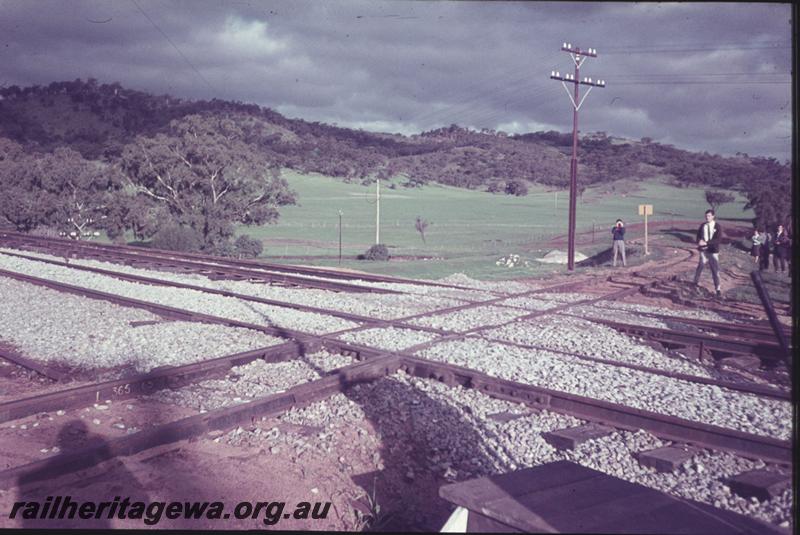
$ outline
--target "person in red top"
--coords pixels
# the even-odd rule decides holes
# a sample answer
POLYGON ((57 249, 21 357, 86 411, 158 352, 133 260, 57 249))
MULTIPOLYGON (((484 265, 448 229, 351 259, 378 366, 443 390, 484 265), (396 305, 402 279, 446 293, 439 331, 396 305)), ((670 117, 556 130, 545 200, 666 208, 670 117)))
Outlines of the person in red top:
POLYGON ((699 261, 694 278, 694 284, 698 285, 701 274, 706 264, 710 266, 713 281, 715 286, 716 295, 721 297, 721 286, 719 276, 719 248, 722 235, 722 230, 719 224, 715 220, 715 214, 714 210, 710 209, 705 212, 706 222, 699 226, 696 236, 696 240, 700 256, 699 261))

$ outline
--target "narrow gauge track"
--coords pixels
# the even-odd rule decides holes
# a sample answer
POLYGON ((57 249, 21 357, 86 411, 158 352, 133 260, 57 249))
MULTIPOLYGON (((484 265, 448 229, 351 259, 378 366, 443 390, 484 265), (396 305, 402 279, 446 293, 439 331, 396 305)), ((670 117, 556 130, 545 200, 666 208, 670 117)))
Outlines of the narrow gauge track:
MULTIPOLYGON (((723 334, 727 336, 751 339, 758 337, 764 337, 769 338, 774 337, 774 332, 768 324, 762 325, 735 323, 728 323, 691 318, 681 317, 679 322, 694 326, 701 330, 707 330, 714 333, 723 334)), ((676 317, 667 315, 654 313, 637 311, 637 315, 664 321, 676 321, 676 317)), ((791 330, 784 326, 784 331, 787 335, 791 335, 791 330)))
POLYGON ((354 321, 369 323, 380 323, 385 321, 365 316, 305 305, 265 298, 202 286, 185 283, 180 283, 163 279, 142 276, 76 264, 12 253, 2 252, 0 254, 86 272, 109 276, 122 280, 152 285, 171 287, 196 291, 270 305, 311 312, 321 313, 354 321))
MULTIPOLYGON (((440 330, 404 323, 409 319, 441 314, 493 303, 503 306, 504 297, 470 303, 446 309, 429 312, 392 320, 376 320, 362 316, 271 300, 225 291, 120 273, 91 267, 70 265, 64 262, 6 253, 11 256, 117 277, 125 280, 185 288, 258 302, 308 311, 322 313, 362 322, 362 326, 353 330, 359 330, 382 325, 432 332, 453 337, 458 335, 440 330)), ((605 323, 622 331, 654 338, 665 344, 684 345, 691 343, 700 347, 700 353, 705 347, 741 354, 756 353, 773 357, 777 351, 776 345, 762 342, 745 342, 714 337, 688 334, 623 324, 619 322, 607 322, 605 323)), ((623 290, 616 294, 602 296, 597 299, 566 304, 560 307, 535 312, 514 320, 519 321, 546 314, 551 314, 572 306, 590 303, 605 299, 616 299, 630 293, 623 290)), ((516 297, 544 292, 552 289, 545 288, 517 294, 516 297)), ((465 334, 503 325, 503 324, 476 327, 465 334)), ((707 321, 704 326, 708 328, 712 325, 707 321)), ((638 290, 633 285, 631 294, 638 290)), ((565 286, 558 286, 557 289, 563 290, 565 286)), ((618 285, 622 281, 613 281, 618 285)), ((745 325, 742 330, 749 330, 745 325)))
MULTIPOLYGON (((461 332, 456 332, 406 323, 406 319, 438 315, 449 311, 481 306, 487 303, 500 303, 504 298, 497 298, 415 315, 395 320, 380 320, 321 309, 277 302, 229 292, 135 276, 88 267, 70 265, 67 267, 116 276, 121 278, 187 288, 273 304, 345 317, 362 322, 360 326, 334 333, 329 336, 379 327, 392 327, 434 333, 440 337, 405 350, 409 352, 418 351, 442 342, 456 340, 493 328, 528 319, 561 312, 571 307, 620 298, 639 291, 639 287, 629 287, 593 298, 565 304, 544 310, 532 312, 512 320, 497 324, 483 325, 461 332)), ((174 317, 259 329, 257 325, 154 304, 150 307, 143 306, 143 302, 100 292, 90 291, 87 296, 106 299, 119 304, 138 306, 168 317, 174 317)), ((555 350, 544 347, 514 343, 489 337, 484 339, 506 345, 555 352, 589 360, 634 369, 685 380, 700 380, 694 376, 653 368, 555 350)), ((703 378, 700 382, 751 393, 781 398, 785 393, 758 386, 703 378)), ((675 335, 701 346, 706 342, 716 348, 730 349, 730 345, 714 337, 680 334, 675 335)), ((56 289, 64 289, 73 293, 81 293, 81 288, 23 276, 22 280, 41 284, 56 289)), ((265 333, 304 338, 306 333, 292 332, 281 329, 276 330, 262 329, 265 333)), ((518 295, 526 295, 545 292, 554 288, 563 289, 563 284, 555 287, 532 290, 518 295)), ((65 266, 65 263, 16 255, 25 258, 65 266)), ((640 326, 628 326, 640 335, 640 326)), ((736 348, 741 350, 739 343, 736 348)))
POLYGON ((213 263, 118 251, 108 248, 87 248, 82 245, 73 245, 80 242, 62 240, 63 244, 50 243, 37 240, 13 239, 4 239, 0 234, 0 238, 9 245, 25 245, 45 248, 49 252, 60 251, 63 257, 78 253, 85 258, 93 258, 107 261, 112 259, 126 264, 158 268, 169 268, 185 273, 198 273, 213 278, 239 280, 261 280, 271 284, 300 287, 325 289, 333 291, 348 292, 381 293, 385 294, 400 293, 393 290, 287 274, 269 272, 230 266, 225 266, 213 263))
MULTIPOLYGON (((373 356, 385 352, 354 344, 348 344, 334 337, 343 333, 363 329, 364 326, 320 336, 259 325, 165 306, 55 282, 16 273, 0 270, 0 275, 5 275, 22 281, 93 298, 107 300, 120 305, 142 308, 164 317, 221 324, 257 330, 291 340, 282 345, 192 364, 156 370, 147 374, 110 381, 0 404, 0 422, 18 418, 39 412, 99 399, 121 399, 119 389, 126 394, 148 393, 165 388, 174 388, 196 381, 225 369, 260 358, 271 361, 284 360, 316 349, 323 345, 327 348, 348 354, 373 356)), ((684 374, 580 355, 543 347, 514 343, 490 338, 486 340, 510 346, 538 349, 651 373, 779 399, 787 399, 786 393, 755 385, 740 384, 696 377, 684 374)), ((442 337, 404 350, 407 355, 440 342, 465 338, 496 326, 488 325, 460 333, 389 321, 373 323, 369 328, 389 325, 436 333, 442 337)), ((559 306, 549 310, 535 312, 523 317, 534 317, 586 303, 586 300, 559 306)), ((636 288, 629 288, 590 300, 594 302, 630 294, 636 288)))
MULTIPOLYGON (((459 384, 480 390, 494 397, 523 402, 531 406, 569 414, 624 429, 645 429, 660 437, 761 458, 772 462, 789 463, 792 447, 785 441, 665 416, 623 406, 491 377, 483 373, 452 365, 428 361, 404 352, 387 352, 293 332, 298 339, 274 348, 256 351, 256 355, 224 357, 216 360, 217 372, 249 358, 286 359, 310 350, 319 343, 325 347, 358 356, 367 361, 340 369, 335 375, 239 406, 221 409, 194 416, 111 441, 105 454, 89 455, 85 452, 79 455, 62 454, 58 463, 48 458, 47 467, 60 467, 67 472, 94 464, 112 456, 125 455, 199 434, 211 429, 226 429, 260 416, 280 413, 293 406, 301 406, 343 390, 358 382, 371 381, 400 369, 419 377, 433 378, 451 385, 459 384)), ((162 384, 168 387, 180 384, 181 379, 169 379, 176 376, 191 382, 192 374, 187 368, 182 376, 172 369, 152 371, 149 378, 141 381, 141 389, 107 384, 101 392, 97 384, 67 393, 47 394, 51 398, 61 396, 60 401, 73 398, 75 406, 105 397, 113 399, 150 391, 162 384)), ((4 485, 14 481, 19 474, 42 466, 42 461, 2 472, 0 478, 4 485)), ((207 363, 197 363, 194 369, 195 377, 207 376, 215 366, 207 363)), ((210 319, 261 330, 265 328, 206 316, 205 321, 210 319)), ((187 317, 179 311, 163 307, 162 312, 187 317)), ((612 293, 634 292, 632 287, 612 293)), ((542 312, 534 312, 528 316, 535 317, 542 312)), ((480 306, 487 303, 481 302, 468 306, 480 306)), ((471 333, 456 333, 460 337, 471 333)), ((586 301, 564 305, 573 306, 586 301)))
MULTIPOLYGON (((349 345, 339 341, 324 340, 324 343, 328 345, 332 345, 341 351, 341 350, 353 352, 356 354, 364 354, 365 351, 374 353, 374 351, 366 348, 349 345)), ((246 323, 227 320, 223 318, 216 318, 203 315, 200 315, 202 319, 208 320, 210 318, 216 321, 223 321, 230 325, 239 326, 244 326, 248 328, 254 328, 263 330, 269 329, 266 331, 276 335, 270 328, 265 328, 260 326, 247 324, 246 323)), ((152 389, 157 386, 156 382, 153 377, 146 377, 141 379, 140 383, 145 390, 152 389)), ((161 384, 164 385, 169 386, 169 377, 178 374, 167 371, 167 373, 159 376, 163 378, 161 384)), ((69 394, 74 396, 80 393, 85 396, 87 392, 92 390, 92 386, 88 388, 80 389, 69 394)), ((306 343, 309 339, 313 339, 302 333, 292 333, 306 343)), ((113 391, 114 387, 120 384, 106 384, 104 387, 113 391)), ((22 280, 31 279, 28 277, 17 274, 13 274, 14 276, 22 280)), ((459 333, 453 336, 462 337, 469 333, 459 333)), ((167 312, 172 314, 176 313, 175 309, 168 309, 167 312)), ((94 390, 95 398, 99 396, 96 387, 94 390)), ((157 306, 155 311, 164 312, 164 310, 157 310, 163 307, 157 306)), ((435 364, 431 363, 430 366, 449 366, 445 365, 435 364)), ((228 366, 231 360, 227 359, 224 364, 228 366)), ((407 354, 403 354, 410 358, 418 358, 407 354)), ((49 399, 53 399, 55 396, 50 395, 49 399)), ((75 286, 70 290, 75 291, 75 286)), ((37 408, 43 408, 40 404, 37 408)), ((19 411, 13 414, 20 414, 19 411)), ((37 282, 42 283, 39 279, 37 282)), ((282 334, 286 335, 286 331, 282 334)), ((178 371, 177 367, 174 371, 178 371)), ((104 296, 106 299, 108 296, 104 296)), ((379 355, 382 352, 378 352, 379 355)), ((193 371, 195 369, 189 369, 193 371)), ((63 397, 60 399, 63 401, 63 397)))
POLYGON ((790 464, 792 447, 790 442, 681 419, 529 385, 498 379, 476 371, 447 364, 435 363, 406 354, 375 351, 368 356, 362 352, 360 356, 366 360, 337 370, 326 377, 290 388, 284 392, 268 395, 243 404, 209 411, 150 428, 125 436, 108 440, 100 447, 73 453, 64 453, 55 458, 30 463, 0 472, 0 487, 9 488, 24 474, 37 473, 44 477, 52 477, 89 467, 116 456, 125 456, 158 446, 197 436, 208 431, 246 425, 261 417, 278 415, 294 407, 301 407, 343 391, 355 384, 373 381, 401 370, 417 377, 437 380, 451 386, 459 385, 476 389, 492 397, 523 403, 531 407, 565 414, 626 430, 644 429, 661 438, 716 450, 721 450, 780 464, 790 464))
MULTIPOLYGON (((733 337, 713 336, 614 321, 598 318, 591 318, 593 322, 611 327, 620 332, 659 342, 669 348, 682 348, 688 346, 698 346, 701 356, 704 350, 721 353, 727 355, 754 355, 759 357, 766 363, 774 364, 786 358, 779 344, 766 341, 760 336, 747 338, 743 336, 733 337)), ((564 314, 571 317, 586 319, 581 316, 572 314, 564 314)))
MULTIPOLYGON (((104 259, 115 258, 133 262, 137 258, 156 266, 177 262, 179 268, 188 269, 195 263, 205 269, 213 270, 220 278, 229 272, 237 281, 248 275, 265 274, 269 279, 281 283, 295 283, 312 288, 315 281, 325 283, 322 279, 336 279, 393 284, 406 284, 464 290, 474 290, 467 287, 421 280, 414 280, 363 273, 356 273, 320 268, 282 265, 251 260, 240 260, 194 253, 182 253, 157 249, 146 249, 130 246, 90 243, 72 240, 0 232, 0 242, 16 246, 26 245, 69 254, 74 254, 80 251, 87 257, 104 259), (304 275, 318 278, 297 277, 304 275)), ((358 291, 351 288, 357 285, 336 284, 332 283, 323 289, 341 289, 345 291, 358 291)), ((370 290, 361 290, 381 293, 380 287, 370 290)), ((393 293, 389 289, 382 293, 393 293)))

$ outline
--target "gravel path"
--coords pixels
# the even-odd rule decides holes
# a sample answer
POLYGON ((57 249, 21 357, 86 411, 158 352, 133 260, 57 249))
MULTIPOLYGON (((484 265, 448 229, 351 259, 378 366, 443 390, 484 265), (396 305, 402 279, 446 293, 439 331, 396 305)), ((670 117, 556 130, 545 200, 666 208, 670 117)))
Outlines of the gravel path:
POLYGON ((376 328, 342 334, 338 338, 344 341, 356 344, 392 351, 398 351, 433 340, 438 336, 434 333, 389 327, 390 328, 376 328))
POLYGON ((435 281, 439 283, 472 288, 484 291, 489 291, 507 293, 519 293, 537 289, 541 287, 538 281, 517 281, 513 280, 501 281, 483 281, 474 279, 462 273, 455 273, 435 281))
POLYGON ((672 316, 679 318, 697 319, 710 321, 723 322, 731 321, 730 319, 712 311, 694 309, 676 308, 671 308, 666 310, 662 307, 658 307, 632 303, 627 303, 620 301, 606 301, 597 303, 591 306, 600 310, 615 310, 631 312, 640 312, 672 316))
POLYGON ((421 354, 426 358, 472 368, 497 377, 583 396, 677 417, 785 440, 790 438, 792 423, 792 410, 791 403, 731 391, 712 385, 703 385, 651 374, 636 370, 580 360, 543 351, 521 349, 477 339, 444 342, 423 350, 421 354))
MULTIPOLYGON (((543 293, 539 293, 535 294, 536 298, 560 304, 574 303, 577 302, 596 298, 600 296, 596 294, 588 294, 569 292, 547 292, 543 293)), ((610 293, 607 289, 605 293, 610 293)))
POLYGON ((330 371, 353 363, 353 358, 322 351, 294 360, 284 362, 270 363, 260 359, 244 365, 232 368, 224 379, 213 379, 191 384, 176 390, 162 390, 149 397, 157 401, 175 404, 202 412, 252 401, 253 399, 284 391, 300 384, 318 379, 330 371))
POLYGON ((482 332, 485 337, 568 352, 605 359, 708 378, 714 376, 714 372, 698 364, 669 356, 648 346, 636 342, 631 338, 609 327, 586 320, 562 315, 542 317, 510 324, 494 329, 482 332))
MULTIPOLYGON (((456 299, 461 300, 483 300, 495 297, 495 295, 481 289, 463 289, 441 287, 409 283, 400 283, 378 282, 359 280, 348 280, 348 284, 354 284, 370 288, 390 290, 401 292, 407 294, 430 297, 456 299)), ((323 276, 307 275, 302 275, 310 279, 327 281, 331 279, 323 276)))
POLYGON ((42 278, 169 306, 261 325, 278 327, 316 334, 328 333, 358 326, 355 322, 320 314, 300 311, 281 307, 241 301, 234 298, 208 294, 199 291, 155 286, 124 281, 108 276, 73 270, 67 267, 48 265, 33 261, 0 255, 0 268, 42 278))
MULTIPOLYGON (((299 289, 240 281, 214 281, 202 275, 196 274, 180 274, 132 267, 114 263, 80 259, 73 259, 69 263, 128 274, 205 287, 220 290, 225 290, 246 295, 321 308, 383 319, 390 319, 423 313, 464 304, 462 300, 429 296, 422 300, 418 295, 395 294, 359 294, 308 288, 299 289)), ((38 253, 0 248, 0 252, 20 253, 50 260, 63 261, 60 257, 38 253)))
POLYGON ((538 298, 534 296, 524 296, 520 297, 512 297, 499 302, 498 304, 506 306, 521 308, 530 311, 537 311, 544 310, 555 307, 559 304, 552 301, 538 298))
POLYGON ((464 332, 479 326, 499 324, 513 320, 526 314, 523 310, 493 306, 484 306, 459 311, 412 319, 407 322, 411 324, 447 330, 457 332, 464 332))
POLYGON ((141 373, 160 366, 185 364, 281 343, 282 339, 252 330, 192 322, 167 321, 144 310, 119 306, 111 303, 63 293, 18 281, 0 277, 0 300, 5 305, 0 308, 0 331, 3 339, 17 346, 26 356, 51 363, 57 363, 81 369, 109 368, 119 366, 129 366, 141 373), (131 322, 156 322, 132 328, 131 322))
MULTIPOLYGON (((664 329, 670 328, 663 320, 640 315, 629 311, 598 307, 593 305, 578 305, 567 310, 566 313, 581 316, 585 318, 593 318, 624 323, 664 329)), ((676 317, 676 321, 680 321, 681 317, 676 317)))

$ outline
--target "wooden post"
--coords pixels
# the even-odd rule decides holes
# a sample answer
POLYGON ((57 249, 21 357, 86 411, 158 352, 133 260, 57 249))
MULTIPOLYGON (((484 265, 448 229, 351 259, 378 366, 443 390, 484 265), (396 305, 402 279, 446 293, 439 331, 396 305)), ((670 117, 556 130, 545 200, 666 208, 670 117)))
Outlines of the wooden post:
POLYGON ((380 181, 378 178, 376 181, 376 236, 375 243, 378 244, 380 243, 380 181))
POLYGON ((338 263, 341 264, 342 256, 342 219, 343 213, 340 209, 338 212, 339 220, 339 236, 338 263))
POLYGON ((639 205, 639 215, 644 215, 645 233, 645 238, 644 243, 645 253, 644 251, 645 256, 649 254, 648 243, 648 221, 647 216, 653 214, 653 205, 646 205, 642 204, 644 205, 639 205))

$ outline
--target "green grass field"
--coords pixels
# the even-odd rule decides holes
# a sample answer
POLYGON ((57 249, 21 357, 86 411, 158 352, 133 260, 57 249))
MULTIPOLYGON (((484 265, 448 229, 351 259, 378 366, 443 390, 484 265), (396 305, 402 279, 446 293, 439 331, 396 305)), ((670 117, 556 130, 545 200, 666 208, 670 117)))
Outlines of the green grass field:
MULTIPOLYGON (((285 170, 283 175, 298 194, 298 206, 283 207, 278 224, 259 227, 242 227, 239 231, 264 241, 264 256, 273 261, 333 266, 338 265, 338 212, 342 212, 342 266, 371 272, 421 278, 437 278, 454 273, 463 273, 478 279, 507 279, 565 270, 564 265, 544 264, 533 261, 553 249, 566 250, 566 245, 555 246, 546 242, 567 232, 568 192, 533 187, 525 198, 435 185, 415 189, 381 183, 381 240, 396 258, 386 262, 359 261, 354 258, 375 243, 375 185, 364 186, 317 175, 304 175, 285 170), (495 265, 496 259, 514 253, 529 261, 529 267, 507 268, 495 265), (417 215, 429 221, 425 244, 415 228, 417 215)), ((654 214, 648 220, 655 223, 686 219, 701 222, 707 206, 703 188, 676 188, 652 179, 649 183, 620 182, 586 190, 577 204, 577 228, 579 233, 595 231, 595 242, 577 247, 577 251, 590 256, 610 247, 610 228, 618 217, 631 224, 644 222, 638 214, 638 204, 654 204, 654 214)), ((736 202, 724 205, 717 212, 721 221, 728 219, 739 223, 752 217, 752 211, 743 211, 744 199, 738 196, 736 202)), ((637 227, 628 231, 627 240, 644 237, 637 227)))

